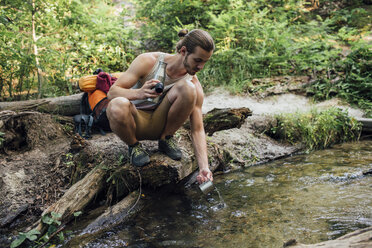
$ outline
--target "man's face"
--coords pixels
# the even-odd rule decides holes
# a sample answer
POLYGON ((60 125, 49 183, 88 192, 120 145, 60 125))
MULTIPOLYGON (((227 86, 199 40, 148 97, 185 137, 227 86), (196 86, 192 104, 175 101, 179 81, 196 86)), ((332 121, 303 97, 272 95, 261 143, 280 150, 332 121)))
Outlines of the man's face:
POLYGON ((201 48, 202 47, 197 46, 192 54, 186 51, 186 55, 184 59, 183 64, 188 74, 193 75, 194 75, 204 67, 205 63, 209 60, 213 53, 213 51, 208 52, 201 48))

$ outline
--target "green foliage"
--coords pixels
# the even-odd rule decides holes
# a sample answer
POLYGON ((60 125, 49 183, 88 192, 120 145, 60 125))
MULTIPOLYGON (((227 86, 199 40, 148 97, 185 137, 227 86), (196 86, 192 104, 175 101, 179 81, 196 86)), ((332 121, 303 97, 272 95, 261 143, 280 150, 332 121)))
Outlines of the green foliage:
POLYGON ((20 232, 17 239, 16 239, 12 242, 10 247, 13 248, 17 247, 21 245, 27 238, 30 241, 35 241, 37 239, 37 235, 41 234, 40 233, 38 230, 34 229, 33 229, 26 233, 24 233, 20 232))
POLYGON ((144 23, 141 27, 141 35, 142 47, 146 50, 153 50, 172 51, 176 42, 178 39, 177 32, 186 27, 191 29, 196 28, 206 28, 210 21, 210 17, 205 13, 209 11, 215 11, 220 12, 222 8, 226 8, 230 5, 228 0, 216 1, 206 0, 202 1, 198 0, 146 0, 142 1, 134 1, 136 4, 136 17, 139 22, 144 23))
MULTIPOLYGON (((33 229, 26 233, 24 233, 20 232, 18 236, 11 244, 11 248, 14 248, 19 246, 25 243, 26 240, 31 241, 33 245, 28 245, 28 247, 40 247, 39 245, 50 241, 50 237, 58 230, 58 228, 61 224, 62 223, 58 220, 60 219, 62 215, 58 213, 52 212, 50 214, 43 215, 41 219, 42 223, 46 224, 48 227, 47 231, 42 237, 38 238, 38 235, 41 235, 40 231, 33 229)), ((60 241, 64 241, 64 236, 62 232, 58 234, 60 241)))
POLYGON ((307 1, 221 0, 134 0, 136 17, 130 20, 141 29, 135 33, 132 25, 125 25, 124 17, 129 18, 126 10, 108 1, 56 0, 40 0, 24 1, 1 1, 0 10, 0 98, 15 99, 22 94, 26 99, 36 93, 38 82, 37 69, 41 70, 43 82, 43 96, 53 96, 73 93, 72 82, 100 67, 107 71, 124 71, 140 50, 157 50, 172 52, 178 39, 177 32, 184 28, 192 29, 201 28, 210 32, 216 43, 216 52, 200 73, 199 77, 206 89, 218 86, 223 86, 235 92, 250 92, 252 79, 286 75, 307 75, 317 79, 316 85, 310 89, 318 99, 337 95, 366 109, 370 108, 369 98, 358 93, 369 87, 370 73, 360 73, 358 68, 367 64, 359 65, 350 56, 343 61, 342 49, 360 50, 361 37, 367 35, 371 27, 371 8, 364 5, 361 0, 347 1, 343 0, 327 1, 319 1, 319 7, 307 1), (341 85, 334 84, 332 76, 339 73, 346 69, 341 85), (35 40, 32 36, 32 17, 35 21, 35 40), (34 45, 38 48, 39 54, 34 54, 34 45), (35 60, 39 58, 39 67, 35 60))
POLYGON ((132 28, 124 27, 123 19, 125 11, 120 12, 109 2, 96 0, 92 1, 68 0, 48 1, 34 0, 32 1, 4 1, 0 7, 0 32, 1 36, 0 55, 0 97, 12 99, 19 98, 22 93, 27 99, 34 93, 37 87, 37 58, 39 62, 39 69, 42 75, 44 96, 53 96, 73 93, 71 83, 83 75, 90 74, 99 67, 107 71, 123 71, 133 58, 133 50, 128 47, 134 44, 132 37, 132 28), (32 37, 32 19, 35 19, 35 38, 32 37), (38 55, 35 54, 35 46, 38 50, 38 55))
POLYGON ((310 87, 308 91, 314 94, 315 99, 320 100, 328 99, 332 97, 337 96, 348 101, 348 102, 356 105, 366 111, 366 117, 372 117, 372 73, 370 69, 372 66, 372 57, 371 46, 361 43, 342 61, 336 61, 329 70, 332 72, 322 76, 310 87))
POLYGON ((337 108, 331 108, 326 110, 321 111, 314 109, 307 113, 282 114, 276 116, 277 121, 277 125, 270 130, 268 134, 276 138, 282 139, 292 144, 295 144, 299 142, 305 145, 308 150, 321 149, 329 147, 337 143, 358 139, 361 131, 361 126, 356 120, 348 116, 346 112, 337 108))
POLYGON ((370 23, 371 23, 372 19, 372 16, 366 10, 362 8, 357 7, 355 8, 345 8, 335 12, 331 14, 330 19, 331 20, 330 27, 331 27, 337 30, 343 27, 349 27, 361 29, 367 29, 368 25, 365 24, 370 23))
POLYGON ((77 217, 81 215, 82 213, 82 211, 77 211, 79 212, 75 212, 74 215, 73 213, 74 217, 77 217))
MULTIPOLYGON (((162 0, 164 1, 145 0, 137 2, 137 18, 144 24, 141 29, 144 49, 172 51, 174 45, 178 40, 177 31, 183 28, 200 28, 205 29, 211 33, 215 40, 216 50, 210 61, 198 75, 206 89, 218 86, 223 86, 234 92, 244 92, 249 91, 252 79, 284 75, 309 75, 320 80, 327 80, 327 76, 336 63, 341 67, 347 68, 348 60, 341 60, 341 50, 338 44, 351 46, 352 51, 356 49, 362 34, 371 29, 371 12, 362 8, 362 1, 320 1, 320 8, 310 11, 311 3, 304 1, 266 1, 260 0, 250 1, 236 0, 196 1, 190 0, 178 1, 162 0)), ((358 75, 357 81, 369 81, 368 77, 354 73, 354 79, 358 75)), ((349 101, 366 102, 368 98, 363 95, 362 100, 343 97, 349 101)), ((353 96, 358 96, 356 89, 348 87, 348 91, 353 91, 353 96)))

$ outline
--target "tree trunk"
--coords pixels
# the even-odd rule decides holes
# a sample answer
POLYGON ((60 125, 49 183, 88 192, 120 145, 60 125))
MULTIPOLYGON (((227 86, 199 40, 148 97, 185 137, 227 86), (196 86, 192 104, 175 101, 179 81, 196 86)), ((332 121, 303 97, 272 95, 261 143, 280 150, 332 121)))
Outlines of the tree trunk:
POLYGON ((53 114, 63 115, 68 116, 72 116, 80 113, 80 102, 82 95, 82 93, 73 95, 53 98, 49 98, 34 100, 23 101, 9 102, 0 102, 0 111, 8 110, 20 112, 24 111, 28 111, 32 110, 42 112, 53 114))
POLYGON ((38 48, 36 43, 38 39, 36 36, 36 26, 35 28, 36 22, 35 17, 36 11, 35 0, 32 0, 32 35, 34 51, 35 61, 37 69, 38 81, 38 98, 40 99, 42 95, 43 80, 42 73, 39 61, 38 52, 38 48))
POLYGON ((372 118, 356 118, 356 120, 362 124, 362 132, 367 133, 372 133, 372 118))
MULTIPOLYGON (((0 102, 0 111, 8 110, 20 112, 23 111, 28 111, 32 110, 46 113, 62 115, 68 116, 72 116, 80 113, 80 101, 83 93, 79 93, 74 95, 34 100, 9 102, 0 102)), ((210 135, 217 131, 238 127, 239 128, 247 117, 252 115, 252 111, 247 108, 231 109, 228 108, 224 109, 213 109, 204 116, 204 125, 206 133, 210 135)), ((189 123, 186 123, 184 127, 189 128, 189 123)))

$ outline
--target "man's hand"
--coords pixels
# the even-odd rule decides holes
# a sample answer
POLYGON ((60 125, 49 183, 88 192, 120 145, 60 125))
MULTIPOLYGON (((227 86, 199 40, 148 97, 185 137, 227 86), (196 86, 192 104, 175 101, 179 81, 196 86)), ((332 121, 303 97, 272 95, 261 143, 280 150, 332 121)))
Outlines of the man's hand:
POLYGON ((197 180, 199 184, 203 184, 201 183, 211 180, 209 181, 213 181, 213 175, 209 168, 207 168, 199 170, 199 173, 197 177, 197 180))
POLYGON ((161 93, 157 93, 154 89, 155 85, 161 81, 153 79, 150 80, 145 82, 141 88, 139 90, 139 99, 155 98, 162 94, 161 93))

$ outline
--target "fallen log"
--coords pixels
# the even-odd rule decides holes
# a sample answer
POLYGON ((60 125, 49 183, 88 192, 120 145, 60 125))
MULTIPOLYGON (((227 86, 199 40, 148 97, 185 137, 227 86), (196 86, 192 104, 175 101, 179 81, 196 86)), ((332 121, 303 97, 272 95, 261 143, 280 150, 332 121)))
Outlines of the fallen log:
POLYGON ((6 102, 0 102, 0 111, 9 110, 18 112, 29 111, 36 111, 45 113, 56 114, 67 116, 72 116, 80 113, 80 102, 82 95, 82 93, 76 94, 68 96, 64 96, 52 98, 48 98, 35 100, 22 101, 6 102))
POLYGON ((141 190, 135 190, 119 202, 113 206, 107 208, 104 213, 91 223, 77 236, 73 238, 68 242, 67 246, 83 246, 87 244, 95 239, 99 233, 102 233, 108 230, 112 230, 112 227, 119 223, 121 223, 128 220, 142 210, 146 206, 146 202, 151 200, 151 197, 146 193, 141 190))
MULTIPOLYGON (((215 108, 203 115, 203 123, 205 131, 211 137, 215 132, 234 128, 240 128, 245 121, 247 117, 252 115, 252 111, 247 108, 243 107, 237 109, 225 108, 223 109, 215 108)), ((190 124, 188 120, 184 125, 184 128, 190 129, 190 124)))
MULTIPOLYGON (((89 173, 81 180, 75 184, 66 192, 62 198, 43 212, 42 216, 46 215, 53 212, 62 215, 59 219, 66 223, 73 217, 75 213, 84 209, 98 193, 102 190, 104 182, 104 176, 106 171, 99 167, 94 169, 89 173)), ((46 231, 47 226, 39 220, 38 224, 36 229, 42 233, 46 231)))
POLYGON ((215 131, 225 130, 233 128, 240 128, 245 121, 247 117, 252 115, 252 111, 250 109, 242 107, 244 108, 232 109, 229 108, 225 109, 220 109, 216 108, 204 115, 203 120, 205 131, 210 137, 215 131))
MULTIPOLYGON (((74 95, 34 100, 10 102, 0 102, 0 111, 8 110, 17 112, 34 111, 65 116, 72 116, 80 113, 80 102, 82 95, 82 93, 74 95)), ((247 117, 252 115, 252 111, 247 108, 232 109, 228 108, 224 109, 218 109, 216 108, 204 115, 204 125, 206 133, 210 136, 217 131, 229 129, 237 127, 239 128, 244 122, 247 117)), ((63 117, 58 118, 65 122, 67 121, 63 117)), ((189 128, 189 123, 186 123, 184 127, 189 128)), ((67 122, 72 122, 68 118, 67 122)))
POLYGON ((367 133, 372 133, 372 118, 356 118, 357 121, 361 123, 362 127, 362 132, 367 133))
POLYGON ((363 248, 372 247, 372 227, 367 228, 355 231, 351 233, 345 235, 334 240, 331 240, 315 244, 301 244, 299 243, 295 240, 290 240, 284 244, 284 247, 299 248, 314 248, 318 247, 327 248, 347 248, 351 247, 356 248, 363 248))

